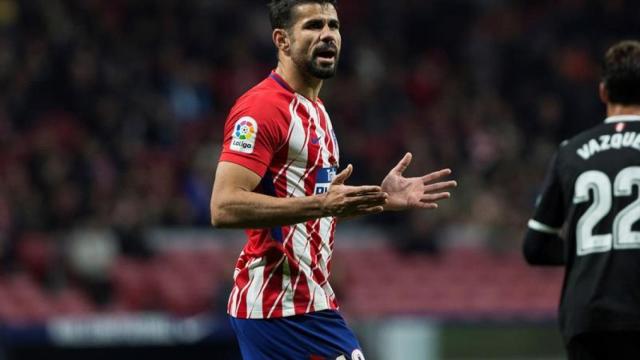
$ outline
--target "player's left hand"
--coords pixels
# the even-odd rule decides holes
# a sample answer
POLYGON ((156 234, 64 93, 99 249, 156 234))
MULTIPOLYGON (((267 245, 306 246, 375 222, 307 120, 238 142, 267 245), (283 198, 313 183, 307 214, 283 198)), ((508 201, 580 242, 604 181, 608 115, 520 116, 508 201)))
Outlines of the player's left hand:
POLYGON ((415 177, 409 178, 403 177, 403 173, 411 163, 412 157, 412 153, 407 153, 403 158, 388 174, 383 180, 381 185, 382 191, 388 193, 388 200, 383 209, 397 211, 415 208, 428 209, 434 209, 439 207, 437 201, 444 199, 450 198, 451 194, 447 191, 442 191, 458 186, 456 181, 449 181, 433 182, 452 173, 450 169, 444 169, 427 174, 420 177, 415 177))

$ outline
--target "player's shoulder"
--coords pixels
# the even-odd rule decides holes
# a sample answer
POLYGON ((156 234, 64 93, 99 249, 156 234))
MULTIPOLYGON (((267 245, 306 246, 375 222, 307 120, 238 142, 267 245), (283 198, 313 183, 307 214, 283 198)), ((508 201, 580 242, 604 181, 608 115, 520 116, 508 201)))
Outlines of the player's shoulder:
POLYGON ((262 114, 273 114, 284 110, 288 111, 288 107, 294 96, 294 94, 281 87, 279 84, 269 77, 268 77, 240 96, 234 105, 232 110, 241 111, 251 111, 258 112, 262 114))
POLYGON ((590 160, 594 155, 610 153, 608 150, 616 149, 633 148, 640 150, 640 122, 628 122, 606 121, 583 131, 562 143, 558 152, 559 157, 567 161, 574 159, 579 160, 590 160))
POLYGON ((578 133, 570 138, 563 141, 560 145, 560 152, 568 152, 573 151, 577 148, 582 146, 586 142, 588 142, 592 139, 599 137, 602 133, 606 132, 608 127, 603 123, 591 127, 578 133))

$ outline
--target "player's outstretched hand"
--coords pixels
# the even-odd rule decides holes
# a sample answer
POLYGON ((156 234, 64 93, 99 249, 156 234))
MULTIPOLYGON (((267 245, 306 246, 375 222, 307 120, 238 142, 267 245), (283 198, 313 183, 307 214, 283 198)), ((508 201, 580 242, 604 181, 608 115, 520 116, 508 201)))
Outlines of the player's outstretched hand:
POLYGON ((381 185, 381 190, 389 195, 385 210, 404 210, 413 208, 434 209, 439 207, 437 201, 451 197, 449 192, 444 190, 456 187, 457 181, 447 181, 433 182, 451 174, 451 169, 444 169, 430 173, 420 177, 415 177, 409 178, 403 177, 403 173, 411 163, 412 157, 412 153, 407 153, 403 158, 388 174, 384 179, 381 185))
POLYGON ((322 202, 322 211, 328 216, 348 218, 382 212, 387 202, 388 194, 382 191, 380 186, 351 186, 345 185, 346 180, 349 178, 353 170, 353 165, 348 165, 343 171, 336 175, 331 184, 327 193, 323 195, 322 202))

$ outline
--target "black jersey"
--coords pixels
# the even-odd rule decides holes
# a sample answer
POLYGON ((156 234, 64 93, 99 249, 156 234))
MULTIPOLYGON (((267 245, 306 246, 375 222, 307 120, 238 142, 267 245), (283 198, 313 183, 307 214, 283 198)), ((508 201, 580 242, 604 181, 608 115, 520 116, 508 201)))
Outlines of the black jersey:
POLYGON ((562 229, 565 240, 566 269, 560 307, 560 326, 566 341, 579 333, 594 331, 640 330, 640 116, 630 115, 610 117, 602 124, 588 130, 563 143, 552 160, 534 216, 529 222, 529 228, 540 232, 560 234, 562 229))

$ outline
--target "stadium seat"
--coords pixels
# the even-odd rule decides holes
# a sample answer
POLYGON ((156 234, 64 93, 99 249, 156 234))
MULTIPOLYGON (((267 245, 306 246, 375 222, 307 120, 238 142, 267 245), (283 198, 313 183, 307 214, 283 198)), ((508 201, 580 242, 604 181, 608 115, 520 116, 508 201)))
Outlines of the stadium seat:
POLYGON ((447 251, 439 257, 423 255, 400 256, 390 249, 381 248, 361 250, 340 249, 340 258, 349 260, 344 268, 345 275, 354 286, 347 288, 344 307, 355 315, 377 315, 426 314, 445 317, 471 316, 486 317, 509 317, 528 316, 532 313, 538 316, 548 316, 555 313, 562 278, 561 269, 535 269, 527 267, 519 253, 493 254, 485 250, 473 249, 455 249, 447 251))

